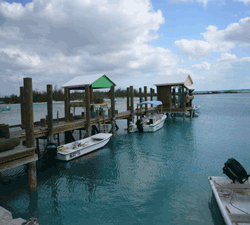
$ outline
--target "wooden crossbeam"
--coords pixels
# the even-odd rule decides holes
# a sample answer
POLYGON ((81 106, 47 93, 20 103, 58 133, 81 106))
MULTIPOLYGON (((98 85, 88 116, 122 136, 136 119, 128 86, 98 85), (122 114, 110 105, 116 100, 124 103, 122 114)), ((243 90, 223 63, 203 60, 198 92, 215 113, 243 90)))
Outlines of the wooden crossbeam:
POLYGON ((35 154, 25 157, 17 159, 14 160, 9 162, 0 164, 0 172, 7 170, 23 165, 33 162, 37 161, 38 159, 38 155, 36 154, 35 154))

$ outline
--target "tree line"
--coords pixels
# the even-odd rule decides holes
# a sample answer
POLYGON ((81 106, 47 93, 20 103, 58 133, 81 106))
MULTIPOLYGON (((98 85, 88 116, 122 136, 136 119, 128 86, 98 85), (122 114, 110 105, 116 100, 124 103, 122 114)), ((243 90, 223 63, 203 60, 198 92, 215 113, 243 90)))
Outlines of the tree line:
MULTIPOLYGON (((93 92, 94 98, 94 102, 97 103, 101 103, 103 102, 105 98, 110 98, 110 92, 108 91, 102 91, 94 90, 93 92)), ((46 102, 47 100, 47 93, 48 92, 44 91, 33 90, 33 102, 46 102)), ((11 94, 10 96, 0 96, 0 101, 2 101, 6 104, 9 104, 20 103, 20 95, 11 94)), ((52 93, 53 93, 53 100, 56 101, 64 101, 64 91, 62 88, 58 89, 57 86, 55 86, 52 93)), ((81 100, 85 98, 85 94, 83 90, 83 92, 78 91, 72 92, 71 90, 70 96, 70 100, 81 100)), ((118 97, 123 98, 127 97, 127 90, 119 88, 115 90, 115 95, 116 99, 118 97)), ((139 91, 135 89, 134 90, 134 97, 139 97, 139 91)))

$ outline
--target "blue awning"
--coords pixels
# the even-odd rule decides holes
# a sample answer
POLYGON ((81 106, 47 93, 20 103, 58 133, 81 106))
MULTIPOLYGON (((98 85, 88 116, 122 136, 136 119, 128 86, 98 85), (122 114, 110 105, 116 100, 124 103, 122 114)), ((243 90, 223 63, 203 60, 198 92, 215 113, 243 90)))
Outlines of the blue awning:
POLYGON ((152 104, 156 106, 161 105, 162 105, 162 102, 160 101, 146 101, 139 103, 138 106, 148 104, 152 104))
POLYGON ((0 101, 0 104, 4 104, 4 101, 0 101))

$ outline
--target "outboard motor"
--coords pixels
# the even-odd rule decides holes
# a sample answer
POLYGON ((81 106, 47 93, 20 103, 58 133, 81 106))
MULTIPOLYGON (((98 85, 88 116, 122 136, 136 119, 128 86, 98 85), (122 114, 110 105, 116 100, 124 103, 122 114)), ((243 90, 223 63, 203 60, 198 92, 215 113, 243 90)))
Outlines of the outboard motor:
POLYGON ((138 131, 140 132, 138 133, 142 133, 143 131, 143 125, 141 119, 138 119, 136 123, 138 131))
POLYGON ((232 158, 230 159, 228 159, 226 163, 223 165, 225 165, 222 170, 223 170, 223 173, 227 175, 229 178, 233 180, 233 182, 234 184, 236 180, 237 181, 242 184, 246 181, 248 180, 249 176, 241 164, 236 160, 232 158))

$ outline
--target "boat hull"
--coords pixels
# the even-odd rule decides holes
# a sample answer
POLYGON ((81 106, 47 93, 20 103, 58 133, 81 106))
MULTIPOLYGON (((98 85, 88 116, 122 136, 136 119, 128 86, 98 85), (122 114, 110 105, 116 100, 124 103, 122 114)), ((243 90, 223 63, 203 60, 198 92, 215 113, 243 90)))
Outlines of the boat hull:
MULTIPOLYGON (((95 151, 101 148, 106 145, 109 141, 112 135, 113 134, 105 134, 108 135, 107 138, 106 138, 102 140, 85 147, 81 147, 67 153, 59 152, 61 151, 57 150, 57 159, 63 161, 68 161, 76 158, 87 154, 91 152, 95 151)), ((84 141, 90 138, 85 138, 87 139, 82 139, 81 141, 84 141)), ((58 149, 61 147, 63 146, 59 146, 58 149)), ((75 141, 78 142, 80 142, 79 141, 75 141)))
MULTIPOLYGON (((167 117, 166 115, 163 115, 161 119, 157 121, 153 124, 149 125, 143 125, 143 132, 154 132, 162 128, 167 117)), ((134 123, 132 128, 131 126, 129 132, 138 132, 138 130, 136 126, 136 124, 135 126, 134 123)))
POLYGON ((210 184, 212 188, 212 191, 218 206, 221 214, 226 225, 232 225, 241 224, 243 220, 245 224, 250 224, 250 218, 249 213, 250 215, 249 198, 249 193, 250 183, 241 184, 237 183, 232 185, 232 181, 226 177, 209 177, 208 179, 210 184))

